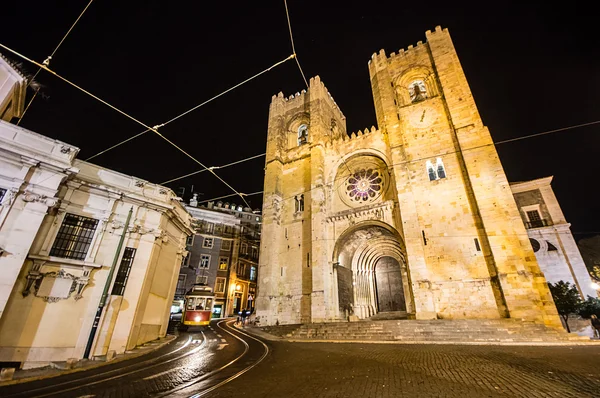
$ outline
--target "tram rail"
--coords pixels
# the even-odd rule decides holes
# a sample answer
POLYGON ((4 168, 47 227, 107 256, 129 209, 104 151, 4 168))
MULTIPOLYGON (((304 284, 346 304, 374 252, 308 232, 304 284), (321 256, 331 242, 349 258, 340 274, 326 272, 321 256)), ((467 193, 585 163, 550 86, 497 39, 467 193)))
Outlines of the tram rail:
POLYGON ((84 375, 80 378, 62 382, 48 386, 39 387, 16 393, 5 395, 2 397, 13 397, 26 396, 34 398, 39 398, 57 395, 67 392, 102 383, 127 376, 136 373, 146 371, 151 368, 163 365, 186 357, 194 354, 204 348, 207 340, 204 332, 200 332, 203 338, 201 343, 193 349, 187 352, 165 361, 160 361, 160 359, 170 356, 188 347, 193 341, 192 335, 189 335, 187 339, 181 347, 167 353, 140 362, 136 362, 125 366, 86 376, 84 375), (54 390, 57 386, 67 386, 72 385, 72 387, 59 390, 54 390), (52 390, 52 392, 44 393, 37 395, 31 395, 37 392, 42 392, 45 390, 52 390), (125 370, 138 367, 140 368, 128 372, 125 370), (91 380, 98 379, 91 382, 81 384, 86 380, 91 380), (104 377, 116 373, 119 374, 109 377, 104 377), (145 364, 149 364, 149 366, 142 366, 145 364))

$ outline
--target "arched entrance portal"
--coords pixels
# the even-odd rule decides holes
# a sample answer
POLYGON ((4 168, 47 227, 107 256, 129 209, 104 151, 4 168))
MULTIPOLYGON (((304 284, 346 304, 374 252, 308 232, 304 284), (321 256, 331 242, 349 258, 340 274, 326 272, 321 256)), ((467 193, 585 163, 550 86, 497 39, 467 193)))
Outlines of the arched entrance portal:
POLYGON ((361 318, 367 318, 379 312, 396 311, 403 311, 412 312, 412 298, 405 258, 404 244, 398 232, 387 224, 376 221, 371 221, 358 224, 344 232, 337 241, 333 255, 337 285, 337 295, 340 313, 342 318, 347 314, 353 314, 361 318))
POLYGON ((406 307, 404 295, 404 289, 403 285, 400 265, 395 258, 386 256, 378 260, 375 266, 375 280, 378 312, 406 311, 406 307))

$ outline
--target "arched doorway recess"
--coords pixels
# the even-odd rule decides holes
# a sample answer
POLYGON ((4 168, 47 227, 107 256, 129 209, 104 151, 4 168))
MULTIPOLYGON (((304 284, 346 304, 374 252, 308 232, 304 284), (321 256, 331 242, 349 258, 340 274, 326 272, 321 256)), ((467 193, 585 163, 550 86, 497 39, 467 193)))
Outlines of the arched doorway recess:
POLYGON ((367 318, 379 312, 394 311, 403 311, 412 312, 412 297, 403 241, 397 231, 387 224, 376 221, 369 221, 352 226, 340 236, 336 243, 333 255, 333 260, 335 264, 339 308, 341 317, 351 313, 362 319, 367 318))

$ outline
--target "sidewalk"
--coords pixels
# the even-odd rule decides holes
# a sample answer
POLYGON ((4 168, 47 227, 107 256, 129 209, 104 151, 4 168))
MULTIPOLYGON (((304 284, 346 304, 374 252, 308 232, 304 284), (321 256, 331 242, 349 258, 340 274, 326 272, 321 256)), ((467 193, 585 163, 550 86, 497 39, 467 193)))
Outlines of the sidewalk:
POLYGON ((136 358, 148 354, 157 350, 174 341, 178 337, 174 335, 168 335, 163 338, 158 339, 144 344, 122 354, 118 354, 111 360, 107 362, 101 356, 94 360, 81 360, 74 365, 73 368, 68 368, 67 362, 53 362, 52 365, 44 367, 24 370, 16 370, 12 380, 0 382, 0 387, 39 380, 60 376, 72 373, 84 371, 136 358))
POLYGON ((232 326, 241 331, 243 331, 261 339, 269 341, 281 341, 285 342, 288 341, 286 338, 268 333, 264 331, 258 326, 247 324, 243 326, 235 321, 232 326))

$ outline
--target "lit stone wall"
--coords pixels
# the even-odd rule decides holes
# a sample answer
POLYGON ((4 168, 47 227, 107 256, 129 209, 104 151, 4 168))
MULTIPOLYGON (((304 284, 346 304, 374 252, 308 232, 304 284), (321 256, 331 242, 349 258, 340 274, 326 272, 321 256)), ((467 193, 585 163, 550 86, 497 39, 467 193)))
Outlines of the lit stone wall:
POLYGON ((372 56, 369 67, 378 127, 346 135, 345 118, 319 78, 311 78, 309 90, 286 98, 281 93, 272 98, 269 117, 264 193, 263 226, 257 312, 264 324, 318 322, 344 320, 348 292, 352 290, 354 315, 364 319, 378 311, 374 272, 378 259, 392 254, 400 265, 408 315, 420 319, 445 318, 484 318, 515 317, 560 326, 552 299, 534 255, 507 180, 487 129, 482 122, 447 30, 438 29, 426 33, 427 42, 387 56, 383 51, 372 56), (413 102, 409 88, 418 80, 426 92, 422 100, 413 102), (446 174, 431 181, 427 162, 442 164, 446 174), (302 125, 308 128, 308 143, 299 145, 297 138, 302 125), (296 197, 304 195, 304 211, 296 211, 296 197), (348 271, 352 272, 352 289, 347 284, 348 271))
MULTIPOLYGON (((105 355, 109 349, 119 353, 166 334, 168 316, 187 235, 191 233, 189 215, 170 189, 85 162, 73 159, 78 149, 0 121, 0 138, 4 140, 0 163, 8 165, 1 173, 0 186, 6 181, 20 182, 2 204, 1 216, 0 245, 11 253, 0 258, 3 270, 0 294, 4 296, 2 317, 0 321, 0 362, 20 362, 24 368, 46 366, 51 362, 83 357, 98 304, 117 250, 121 235, 125 232, 124 246, 136 250, 123 295, 111 295, 113 284, 109 284, 109 296, 92 348, 91 355, 105 355), (68 214, 92 219, 97 223, 83 259, 66 258, 51 252, 61 226, 68 214), (123 231, 129 209, 133 210, 129 227, 123 231)), ((116 261, 115 275, 120 265, 123 249, 116 261)))

